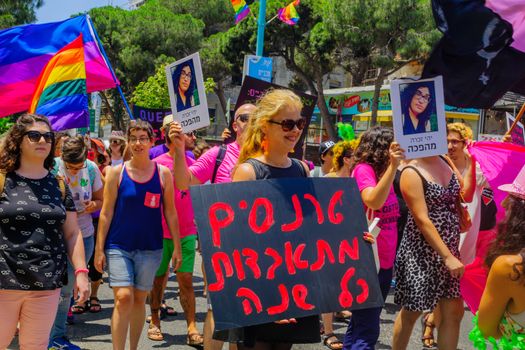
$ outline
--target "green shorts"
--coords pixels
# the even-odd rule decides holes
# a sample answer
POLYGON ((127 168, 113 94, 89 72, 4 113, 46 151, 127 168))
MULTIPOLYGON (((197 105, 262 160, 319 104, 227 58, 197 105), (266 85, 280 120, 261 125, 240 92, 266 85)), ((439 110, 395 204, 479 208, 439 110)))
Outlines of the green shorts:
MULTIPOLYGON (((181 239, 182 261, 181 265, 177 272, 184 272, 193 273, 194 267, 195 258, 196 250, 195 251, 197 235, 190 235, 181 239)), ((163 247, 162 260, 156 274, 157 277, 163 276, 167 272, 173 255, 174 249, 173 239, 163 239, 163 247)))

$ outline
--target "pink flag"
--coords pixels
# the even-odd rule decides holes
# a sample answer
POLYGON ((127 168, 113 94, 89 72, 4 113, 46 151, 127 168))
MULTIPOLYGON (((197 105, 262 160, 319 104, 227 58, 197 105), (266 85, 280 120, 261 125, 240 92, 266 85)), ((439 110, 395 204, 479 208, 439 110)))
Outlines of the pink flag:
POLYGON ((512 183, 519 172, 525 164, 525 147, 513 144, 500 142, 474 142, 469 148, 470 154, 474 156, 478 162, 494 193, 494 199, 498 208, 498 222, 503 218, 504 211, 501 205, 502 200, 506 197, 506 193, 498 189, 499 185, 512 183))
MULTIPOLYGON (((525 147, 509 143, 495 142, 475 142, 469 148, 470 154, 474 156, 478 162, 494 193, 494 199, 498 209, 497 218, 500 222, 504 217, 504 210, 501 206, 501 202, 508 194, 498 189, 500 185, 512 183, 522 168, 525 164, 525 147)), ((465 271, 460 283, 461 293, 463 298, 473 313, 477 312, 479 305, 486 283, 488 272, 484 264, 484 260, 489 245, 494 239, 496 235, 496 228, 488 231, 482 231, 479 233, 476 251, 476 258, 473 263, 466 266, 465 271)))

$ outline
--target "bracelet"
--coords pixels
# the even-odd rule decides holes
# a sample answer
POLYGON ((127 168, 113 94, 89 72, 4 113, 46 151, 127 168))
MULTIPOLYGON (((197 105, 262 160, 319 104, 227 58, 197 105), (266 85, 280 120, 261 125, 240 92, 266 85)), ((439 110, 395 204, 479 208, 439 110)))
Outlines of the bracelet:
POLYGON ((89 273, 89 270, 86 268, 79 268, 75 270, 74 275, 76 276, 80 273, 89 273))

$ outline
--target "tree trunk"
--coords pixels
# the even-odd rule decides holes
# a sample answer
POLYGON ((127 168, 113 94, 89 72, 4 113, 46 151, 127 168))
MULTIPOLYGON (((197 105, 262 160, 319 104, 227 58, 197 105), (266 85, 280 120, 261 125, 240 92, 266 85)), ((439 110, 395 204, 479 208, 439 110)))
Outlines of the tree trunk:
POLYGON ((216 85, 216 87, 214 90, 219 100, 221 107, 222 110, 224 114, 224 119, 226 126, 228 122, 226 115, 231 111, 227 111, 227 103, 226 99, 222 80, 219 80, 216 85))
POLYGON ((337 135, 334 123, 327 107, 325 100, 322 82, 323 77, 321 73, 318 73, 316 78, 317 96, 318 94, 317 105, 323 119, 323 124, 328 134, 330 140, 337 140, 337 135))
POLYGON ((382 67, 382 68, 379 69, 379 73, 375 81, 374 86, 374 92, 371 115, 371 121, 370 125, 374 127, 377 123, 378 106, 379 102, 381 88, 383 84, 384 79, 386 76, 386 69, 382 67))

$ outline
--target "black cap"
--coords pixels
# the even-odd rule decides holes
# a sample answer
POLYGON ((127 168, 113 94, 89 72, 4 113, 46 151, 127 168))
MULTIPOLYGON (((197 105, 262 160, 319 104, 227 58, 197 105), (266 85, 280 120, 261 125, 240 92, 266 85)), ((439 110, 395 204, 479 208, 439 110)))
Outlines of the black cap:
POLYGON ((323 155, 331 149, 335 144, 335 142, 331 140, 329 140, 321 143, 319 147, 319 154, 320 156, 323 155))

